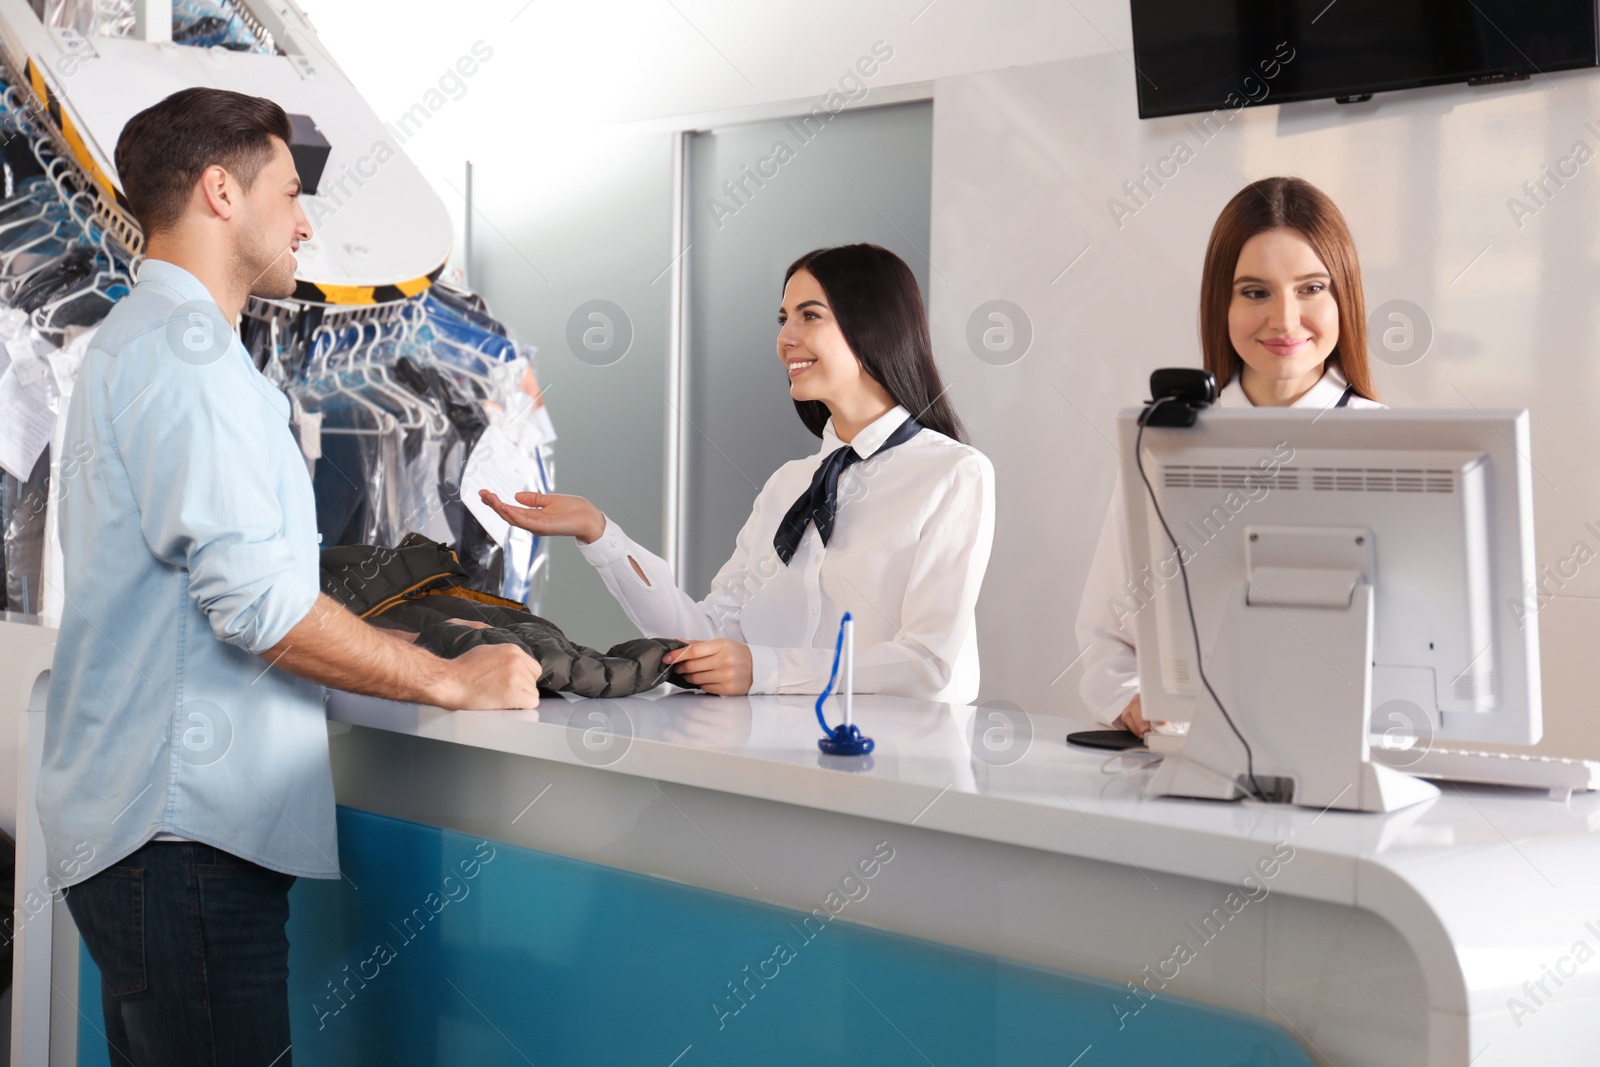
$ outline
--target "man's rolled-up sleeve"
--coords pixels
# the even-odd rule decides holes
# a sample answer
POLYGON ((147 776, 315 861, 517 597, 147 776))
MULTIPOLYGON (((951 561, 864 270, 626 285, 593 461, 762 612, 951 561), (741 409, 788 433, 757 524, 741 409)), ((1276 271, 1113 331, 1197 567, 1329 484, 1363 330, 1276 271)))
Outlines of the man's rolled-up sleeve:
POLYGON ((280 473, 273 464, 267 434, 288 432, 263 388, 231 350, 209 364, 193 365, 156 350, 160 342, 146 338, 147 350, 128 354, 128 369, 107 382, 107 411, 114 412, 110 432, 130 480, 145 539, 156 558, 189 571, 189 593, 204 612, 216 637, 257 655, 274 646, 311 610, 319 590, 305 565, 304 554, 316 546, 297 545, 285 536, 280 473))

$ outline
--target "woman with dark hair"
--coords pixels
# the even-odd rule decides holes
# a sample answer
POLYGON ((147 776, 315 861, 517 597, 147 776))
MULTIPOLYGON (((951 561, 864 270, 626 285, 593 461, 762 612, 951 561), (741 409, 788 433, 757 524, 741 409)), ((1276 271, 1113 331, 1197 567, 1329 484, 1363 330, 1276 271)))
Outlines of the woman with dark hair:
MULTIPOLYGON (((1221 407, 1278 406, 1314 409, 1380 407, 1368 367, 1363 292, 1356 246, 1341 212, 1325 194, 1303 179, 1276 176, 1249 184, 1231 199, 1217 219, 1206 250, 1200 296, 1200 336, 1205 366, 1216 376, 1221 407)), ((1138 601, 1127 596, 1128 563, 1123 548, 1123 486, 1118 481, 1080 606, 1076 627, 1086 663, 1079 693, 1099 718, 1143 736, 1152 728, 1142 715, 1131 613, 1138 601)))
POLYGON ((838 622, 847 609, 855 617, 857 690, 970 704, 979 690, 975 606, 990 553, 994 519, 993 466, 968 443, 934 362, 922 300, 912 271, 893 252, 861 243, 809 252, 789 267, 778 317, 777 353, 786 370, 789 393, 803 423, 822 440, 816 454, 784 464, 768 479, 706 599, 697 602, 677 587, 666 563, 635 543, 589 501, 579 496, 517 493, 518 508, 487 492, 482 497, 507 521, 539 535, 571 535, 641 632, 690 642, 670 655, 685 679, 714 694, 821 692, 829 677, 838 622))

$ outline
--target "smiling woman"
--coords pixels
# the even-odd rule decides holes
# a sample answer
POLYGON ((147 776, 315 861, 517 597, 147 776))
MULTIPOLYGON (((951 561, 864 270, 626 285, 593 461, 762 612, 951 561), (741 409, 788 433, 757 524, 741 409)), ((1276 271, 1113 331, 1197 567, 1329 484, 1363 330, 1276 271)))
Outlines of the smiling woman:
POLYGON ((1355 396, 1377 400, 1368 368, 1364 297, 1355 245, 1341 212, 1323 192, 1301 178, 1275 177, 1253 183, 1236 194, 1218 217, 1207 248, 1201 291, 1201 337, 1206 367, 1224 389, 1237 378, 1252 405, 1288 407, 1300 399, 1322 378, 1325 367, 1341 374, 1355 396))
POLYGON ((822 444, 814 455, 784 464, 767 480, 705 600, 696 601, 678 588, 668 564, 629 539, 614 522, 583 497, 518 492, 516 508, 485 492, 484 499, 509 522, 541 535, 570 534, 641 632, 690 642, 669 655, 687 681, 715 694, 820 693, 829 680, 837 621, 847 609, 857 621, 856 690, 961 703, 977 698, 978 668, 975 608, 993 537, 993 469, 986 457, 968 444, 937 369, 920 292, 910 268, 894 254, 873 244, 815 250, 795 262, 786 273, 776 346, 797 413, 822 444))
MULTIPOLYGON (((1200 333, 1205 365, 1220 386, 1219 405, 1330 408, 1379 407, 1368 367, 1364 300, 1356 246, 1343 216, 1328 196, 1301 178, 1273 177, 1247 185, 1228 202, 1216 221, 1206 250, 1200 298, 1200 333)), ((1144 737, 1152 727, 1142 716, 1132 618, 1149 600, 1129 572, 1122 531, 1123 489, 1120 481, 1111 501, 1080 606, 1076 627, 1084 663, 1079 693, 1098 717, 1144 737)))
POLYGON ((851 440, 834 407, 860 394, 870 395, 876 405, 892 401, 912 410, 922 425, 963 443, 967 434, 948 400, 933 354, 921 297, 910 269, 894 254, 871 244, 814 250, 797 260, 786 271, 784 301, 779 311, 778 351, 789 371, 790 393, 802 421, 813 434, 821 437, 831 414, 843 441, 851 440), (798 373, 821 359, 827 379, 812 375, 803 384, 798 373))

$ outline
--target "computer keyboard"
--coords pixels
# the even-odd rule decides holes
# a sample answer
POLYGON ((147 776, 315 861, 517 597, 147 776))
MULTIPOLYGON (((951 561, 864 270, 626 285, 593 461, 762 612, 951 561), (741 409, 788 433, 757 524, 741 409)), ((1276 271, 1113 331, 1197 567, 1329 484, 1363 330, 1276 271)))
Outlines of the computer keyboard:
POLYGON ((1565 800, 1571 793, 1600 790, 1600 764, 1595 761, 1514 753, 1489 752, 1433 746, 1422 752, 1412 749, 1396 749, 1374 744, 1371 751, 1374 760, 1419 777, 1456 781, 1503 785, 1548 790, 1552 800, 1565 800))

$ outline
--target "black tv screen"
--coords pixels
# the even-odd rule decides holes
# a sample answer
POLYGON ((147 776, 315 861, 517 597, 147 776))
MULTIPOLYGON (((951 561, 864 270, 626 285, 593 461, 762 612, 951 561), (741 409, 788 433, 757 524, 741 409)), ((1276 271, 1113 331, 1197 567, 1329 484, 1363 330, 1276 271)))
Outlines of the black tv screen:
POLYGON ((1377 92, 1480 79, 1510 78, 1597 65, 1595 0, 1179 0, 1130 0, 1140 118, 1334 97, 1358 97, 1377 92))

